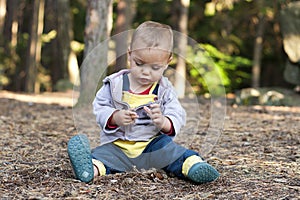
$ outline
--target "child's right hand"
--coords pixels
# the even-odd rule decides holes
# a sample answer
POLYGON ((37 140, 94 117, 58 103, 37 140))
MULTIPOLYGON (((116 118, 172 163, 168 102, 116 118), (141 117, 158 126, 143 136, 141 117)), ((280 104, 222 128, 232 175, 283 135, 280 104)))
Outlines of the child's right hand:
POLYGON ((120 126, 126 126, 134 123, 136 118, 138 118, 138 116, 136 112, 129 110, 117 110, 113 115, 112 119, 112 123, 117 125, 120 126))

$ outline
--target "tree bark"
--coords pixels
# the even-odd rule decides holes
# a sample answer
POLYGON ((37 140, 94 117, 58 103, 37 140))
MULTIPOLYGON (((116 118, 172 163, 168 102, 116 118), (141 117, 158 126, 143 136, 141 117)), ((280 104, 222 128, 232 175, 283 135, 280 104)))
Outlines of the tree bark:
POLYGON ((81 74, 80 89, 80 96, 77 104, 82 105, 86 104, 88 105, 93 101, 97 89, 98 83, 106 74, 107 63, 108 43, 107 38, 110 33, 111 29, 111 20, 109 16, 111 16, 112 0, 88 0, 85 33, 85 39, 84 60, 80 70, 81 74))
MULTIPOLYGON (((11 83, 8 87, 9 90, 20 91, 24 91, 25 89, 26 69, 26 67, 24 67, 24 64, 20 65, 19 63, 25 63, 27 58, 24 56, 20 55, 20 53, 17 53, 16 48, 15 50, 16 55, 14 58, 14 64, 15 64, 12 77, 11 79, 11 83)), ((17 13, 16 18, 17 16, 17 23, 18 25, 16 47, 17 47, 19 42, 22 37, 22 33, 25 32, 29 32, 30 26, 24 26, 25 22, 29 19, 25 17, 26 13, 26 9, 32 11, 33 3, 33 2, 29 3, 29 5, 25 6, 26 2, 26 0, 17 0, 17 5, 18 5, 15 9, 17 13)), ((25 54, 23 50, 22 53, 23 55, 23 52, 26 56, 26 51, 25 49, 25 54)))
POLYGON ((48 17, 45 29, 45 32, 56 31, 56 37, 49 43, 45 45, 47 51, 46 54, 51 57, 55 58, 47 62, 47 65, 49 65, 51 78, 51 82, 54 87, 52 90, 56 90, 60 89, 55 87, 58 81, 64 79, 68 79, 68 67, 70 51, 70 44, 71 40, 70 37, 71 27, 72 29, 71 23, 72 23, 70 15, 71 15, 70 11, 69 0, 46 0, 46 6, 47 10, 46 11, 48 17))
POLYGON ((4 34, 3 33, 5 19, 6 13, 6 5, 7 7, 6 2, 6 0, 0 0, 0 35, 4 34))
MULTIPOLYGON (((11 0, 7 5, 5 1, 0 1, 0 14, 1 18, 0 20, 1 24, 0 31, 0 46, 4 47, 4 51, 3 52, 5 56, 5 57, 9 58, 9 62, 6 62, 2 67, 1 72, 3 69, 3 71, 7 70, 11 72, 12 73, 15 71, 17 63, 18 57, 16 50, 17 45, 18 33, 19 24, 18 17, 19 0, 11 0)), ((13 74, 8 74, 11 75, 13 74)))
MULTIPOLYGON (((4 47, 5 43, 5 39, 4 41, 3 37, 4 26, 6 14, 6 0, 0 0, 0 46, 3 47, 4 47)), ((0 90, 4 89, 3 88, 3 86, 7 85, 9 81, 6 75, 3 73, 6 69, 6 67, 2 65, 2 60, 0 60, 0 90)), ((1 51, 2 51, 1 49, 0 50, 1 51)), ((1 53, 3 52, 0 52, 1 53)))
POLYGON ((7 12, 5 16, 5 21, 3 24, 1 31, 3 31, 3 37, 5 41, 5 46, 6 52, 9 56, 11 53, 11 49, 15 48, 17 44, 18 23, 18 8, 19 0, 11 0, 9 4, 7 4, 7 12))
POLYGON ((5 20, 3 26, 4 26, 2 32, 3 30, 3 38, 5 42, 5 49, 7 49, 10 42, 6 42, 9 41, 11 41, 11 32, 13 20, 14 10, 14 4, 15 4, 14 2, 10 4, 5 5, 8 7, 4 8, 7 10, 5 17, 5 20))
POLYGON ((134 18, 135 9, 135 5, 132 4, 136 3, 131 0, 119 0, 117 6, 116 30, 115 34, 119 34, 115 37, 116 49, 116 60, 115 71, 118 71, 127 66, 127 56, 128 42, 127 44, 128 38, 128 31, 132 22, 133 16, 134 18))
POLYGON ((77 57, 75 52, 71 49, 68 62, 68 72, 69 80, 73 85, 78 86, 80 85, 80 79, 79 75, 80 77, 78 62, 77 57))
POLYGON ((180 0, 181 6, 180 5, 179 24, 178 24, 180 35, 179 33, 178 40, 178 58, 176 68, 175 83, 175 87, 177 94, 179 98, 183 98, 185 94, 185 90, 186 70, 186 64, 185 60, 187 43, 188 39, 187 37, 188 33, 188 11, 190 3, 190 1, 188 0, 180 0))
POLYGON ((36 92, 37 94, 39 88, 37 86, 37 82, 38 68, 40 64, 41 54, 41 36, 43 28, 44 3, 44 0, 35 0, 34 3, 33 10, 33 14, 31 24, 30 35, 27 52, 26 70, 25 91, 31 93, 36 92))
POLYGON ((257 2, 259 11, 258 18, 257 34, 255 40, 253 56, 252 78, 252 87, 255 88, 261 87, 260 86, 261 66, 261 60, 263 45, 264 34, 265 24, 265 17, 261 10, 262 10, 263 6, 263 0, 258 0, 257 2))
MULTIPOLYGON (((80 86, 80 75, 78 62, 77 57, 75 52, 72 48, 72 45, 70 44, 70 51, 68 61, 68 70, 69 80, 73 85, 77 87, 80 86)), ((69 27, 70 43, 72 42, 74 38, 74 34, 72 22, 73 22, 73 15, 74 14, 70 13, 69 18, 69 22, 70 26, 69 27)))
POLYGON ((38 14, 39 0, 35 0, 33 3, 33 8, 32 12, 31 25, 28 43, 27 47, 26 60, 26 64, 25 87, 25 91, 28 92, 33 93, 35 85, 37 72, 37 67, 35 62, 36 58, 37 35, 37 30, 38 14))
POLYGON ((58 66, 56 66, 56 70, 57 69, 60 76, 57 76, 58 80, 55 80, 55 84, 59 79, 67 79, 68 77, 68 63, 70 52, 70 44, 71 40, 70 39, 71 25, 70 11, 69 0, 57 0, 57 52, 58 66))

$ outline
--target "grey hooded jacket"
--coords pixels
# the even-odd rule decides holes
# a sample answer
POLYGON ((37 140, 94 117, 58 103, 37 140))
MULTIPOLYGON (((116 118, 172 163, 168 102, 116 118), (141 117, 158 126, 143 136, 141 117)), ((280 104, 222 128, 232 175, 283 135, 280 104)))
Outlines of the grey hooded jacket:
MULTIPOLYGON (((159 130, 153 123, 147 124, 148 125, 135 124, 127 126, 121 126, 115 129, 110 129, 106 128, 109 119, 113 112, 117 110, 125 109, 129 109, 129 105, 122 101, 123 77, 123 73, 130 73, 130 70, 122 70, 107 77, 103 81, 103 86, 99 89, 93 102, 93 111, 96 117, 96 122, 102 129, 100 133, 100 137, 101 145, 112 142, 118 139, 133 141, 147 141, 159 134, 163 134, 159 130)), ((172 122, 175 134, 179 133, 181 128, 185 125, 186 119, 186 115, 185 111, 178 100, 175 92, 171 83, 166 77, 162 77, 159 83, 158 94, 158 101, 160 104, 163 115, 169 118, 172 122)))

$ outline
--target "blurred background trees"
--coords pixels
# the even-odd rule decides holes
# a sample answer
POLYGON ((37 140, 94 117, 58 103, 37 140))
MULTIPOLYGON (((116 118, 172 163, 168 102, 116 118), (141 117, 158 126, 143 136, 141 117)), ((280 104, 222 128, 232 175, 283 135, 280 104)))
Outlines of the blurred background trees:
MULTIPOLYGON (((205 1, 187 0, 150 1, 146 0, 71 0, 0 0, 0 89, 30 92, 56 91, 70 89, 75 85, 78 86, 80 82, 77 78, 79 74, 79 69, 86 55, 92 48, 89 38, 94 37, 93 45, 105 40, 104 34, 113 35, 137 27, 137 25, 146 20, 151 20, 169 24, 173 29, 188 35, 199 43, 198 47, 186 45, 187 41, 175 41, 176 47, 181 54, 191 57, 192 63, 186 63, 177 55, 170 66, 182 77, 186 77, 199 94, 207 92, 206 84, 202 77, 201 70, 205 72, 205 62, 197 60, 197 52, 202 51, 213 60, 220 73, 227 92, 234 92, 239 89, 247 87, 256 87, 277 86, 291 88, 295 86, 286 81, 283 76, 286 62, 288 58, 283 48, 283 36, 280 24, 280 12, 287 7, 292 0, 277 0, 273 1, 263 0, 210 0, 205 1), (91 5, 98 6, 105 3, 103 10, 97 9, 95 15, 91 14, 91 5), (97 29, 102 32, 97 35, 91 36, 97 29)), ((113 47, 109 47, 110 51, 114 51, 117 56, 116 62, 110 65, 107 74, 127 66, 126 56, 120 55, 126 47, 125 40, 118 40, 113 47)))

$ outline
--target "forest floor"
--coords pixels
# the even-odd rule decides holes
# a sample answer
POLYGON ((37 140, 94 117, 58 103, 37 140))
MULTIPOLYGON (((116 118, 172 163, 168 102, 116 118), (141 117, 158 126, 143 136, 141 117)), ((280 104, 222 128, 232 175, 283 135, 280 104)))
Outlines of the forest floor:
MULTIPOLYGON (((73 174, 67 154, 67 143, 70 138, 77 133, 76 124, 86 131, 93 147, 97 146, 98 136, 97 126, 81 123, 75 123, 71 94, 47 94, 39 96, 19 95, 0 91, 0 199, 120 199, 299 199, 300 189, 300 107, 235 106, 227 105, 224 120, 224 129, 213 149, 205 157, 210 164, 216 167, 222 176, 213 183, 197 185, 166 174, 162 171, 153 169, 116 174, 97 178, 92 182, 88 184, 75 180, 73 174)), ((204 100, 200 102, 199 111, 195 111, 195 104, 183 99, 183 105, 186 109, 188 114, 188 124, 176 141, 186 147, 200 152, 202 143, 208 135, 206 130, 210 122, 210 102, 204 100), (194 125, 189 121, 197 121, 197 132, 194 125)), ((94 124, 94 121, 88 122, 94 124)))

